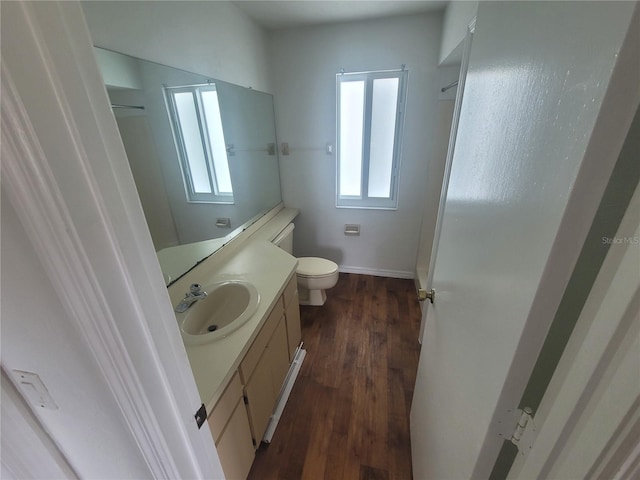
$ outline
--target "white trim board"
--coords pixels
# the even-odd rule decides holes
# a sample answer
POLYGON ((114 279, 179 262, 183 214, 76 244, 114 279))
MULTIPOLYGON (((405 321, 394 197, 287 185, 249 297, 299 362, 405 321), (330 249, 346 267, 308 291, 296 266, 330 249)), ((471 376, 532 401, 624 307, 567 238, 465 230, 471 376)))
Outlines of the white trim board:
POLYGON ((375 276, 384 277, 404 279, 414 279, 415 273, 411 271, 390 270, 384 269, 378 269, 362 267, 349 266, 339 265, 339 272, 344 273, 350 273, 364 275, 371 275, 375 276))

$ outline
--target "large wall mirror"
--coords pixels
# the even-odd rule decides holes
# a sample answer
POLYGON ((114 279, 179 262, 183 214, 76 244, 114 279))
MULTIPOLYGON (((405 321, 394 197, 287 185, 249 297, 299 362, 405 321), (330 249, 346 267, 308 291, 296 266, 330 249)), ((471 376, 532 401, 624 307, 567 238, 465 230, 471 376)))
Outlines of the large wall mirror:
POLYGON ((218 249, 269 210, 281 202, 280 183, 272 95, 200 75, 110 51, 96 48, 96 53, 154 244, 167 284, 173 281, 218 249))

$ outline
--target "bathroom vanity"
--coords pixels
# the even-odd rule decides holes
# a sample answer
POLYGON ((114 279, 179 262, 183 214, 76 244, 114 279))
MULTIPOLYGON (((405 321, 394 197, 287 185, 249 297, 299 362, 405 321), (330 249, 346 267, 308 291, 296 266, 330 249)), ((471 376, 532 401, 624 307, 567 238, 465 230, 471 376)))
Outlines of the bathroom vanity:
POLYGON ((208 414, 208 422, 226 478, 246 478, 252 464, 255 452, 263 437, 301 338, 297 285, 295 272, 297 260, 270 242, 297 214, 297 210, 284 208, 281 204, 224 248, 197 266, 169 288, 172 304, 178 304, 191 283, 205 284, 218 282, 237 281, 251 283, 258 290, 259 300, 256 311, 246 322, 226 336, 209 342, 195 345, 184 342, 200 395, 208 414))
POLYGON ((297 260, 271 242, 299 212, 282 206, 272 95, 210 77, 95 47, 94 52, 99 64, 138 191, 173 307, 187 300, 176 317, 201 400, 208 413, 208 423, 227 478, 245 478, 253 460, 255 450, 263 438, 300 339, 300 325, 296 276, 297 260), (220 129, 207 130, 201 153, 208 158, 213 150, 219 162, 206 168, 217 169, 226 163, 230 180, 222 197, 198 197, 202 184, 194 190, 194 177, 183 144, 181 119, 184 111, 178 115, 176 94, 199 99, 192 107, 199 110, 205 97, 215 99, 205 116, 214 115, 208 125, 220 124, 220 129), (200 284, 208 297, 184 299, 192 284, 200 284), (244 307, 243 301, 249 302, 251 309, 244 307))
POLYGON ((227 478, 247 478, 255 450, 262 440, 301 337, 296 276, 297 260, 271 242, 291 222, 299 211, 282 206, 273 110, 273 97, 269 94, 209 77, 96 47, 94 51, 102 73, 165 280, 173 307, 186 300, 176 317, 200 396, 208 414, 208 423, 227 478), (221 124, 221 130, 206 130, 210 147, 201 144, 203 157, 214 151, 221 164, 207 164, 215 170, 226 163, 231 184, 223 191, 231 197, 200 198, 201 186, 194 190, 194 177, 183 144, 181 119, 184 112, 178 115, 175 96, 184 94, 192 100, 199 98, 192 108, 199 109, 205 96, 216 98, 216 113, 208 125, 221 124), (209 295, 201 298, 184 298, 191 284, 199 284, 209 295))

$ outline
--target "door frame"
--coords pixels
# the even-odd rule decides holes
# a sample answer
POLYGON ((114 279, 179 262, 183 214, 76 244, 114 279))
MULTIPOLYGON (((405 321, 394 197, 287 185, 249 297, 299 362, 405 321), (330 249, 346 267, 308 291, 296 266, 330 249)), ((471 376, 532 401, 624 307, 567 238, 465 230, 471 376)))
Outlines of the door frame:
MULTIPOLYGON (((207 424, 198 430, 194 416, 201 403, 149 233, 132 176, 93 51, 93 46, 79 2, 10 2, 2 5, 3 25, 2 78, 2 186, 23 225, 37 256, 68 314, 103 373, 99 381, 108 385, 151 473, 157 478, 225 478, 207 424), (56 125, 58 135, 51 135, 50 125, 56 125), (7 39, 21 50, 7 48, 7 39)), ((55 443, 56 431, 48 432, 55 443)))
MULTIPOLYGON (((463 98, 467 72, 473 37, 475 31, 476 17, 474 17, 468 25, 463 48, 463 52, 454 105, 454 109, 444 170, 441 190, 434 231, 434 235, 429 262, 429 268, 425 285, 429 290, 432 289, 433 279, 438 246, 442 227, 442 218, 446 201, 449 182, 452 166, 463 98)), ((430 309, 427 307, 422 309, 422 313, 421 322, 418 339, 419 343, 422 343, 428 313, 430 309)))

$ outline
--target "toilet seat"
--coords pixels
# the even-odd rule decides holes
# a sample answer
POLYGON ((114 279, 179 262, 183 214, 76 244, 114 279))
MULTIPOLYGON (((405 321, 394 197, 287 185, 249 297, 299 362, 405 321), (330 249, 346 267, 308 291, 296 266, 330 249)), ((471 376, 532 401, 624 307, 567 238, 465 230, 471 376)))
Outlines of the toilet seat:
POLYGON ((302 277, 320 278, 334 276, 338 270, 338 264, 327 259, 315 257, 300 257, 298 260, 298 265, 296 271, 297 276, 302 277))

